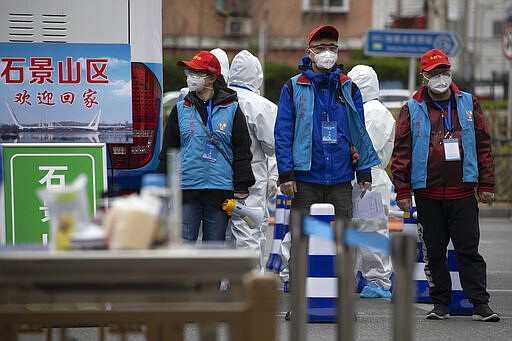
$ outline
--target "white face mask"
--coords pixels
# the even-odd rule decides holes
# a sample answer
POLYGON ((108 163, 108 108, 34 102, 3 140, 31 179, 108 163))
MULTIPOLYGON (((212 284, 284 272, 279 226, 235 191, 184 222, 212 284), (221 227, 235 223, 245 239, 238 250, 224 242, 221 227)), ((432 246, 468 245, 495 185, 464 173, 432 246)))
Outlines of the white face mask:
POLYGON ((434 93, 438 94, 442 94, 446 92, 450 86, 452 82, 452 79, 450 75, 446 75, 440 74, 438 75, 433 77, 428 80, 428 84, 427 85, 430 90, 434 93))
POLYGON ((205 78, 200 76, 192 75, 188 75, 187 78, 187 85, 189 89, 189 91, 195 91, 197 92, 203 90, 205 87, 205 78))
POLYGON ((331 69, 335 64, 337 60, 337 53, 327 50, 314 55, 314 61, 318 68, 322 69, 327 70, 331 69))

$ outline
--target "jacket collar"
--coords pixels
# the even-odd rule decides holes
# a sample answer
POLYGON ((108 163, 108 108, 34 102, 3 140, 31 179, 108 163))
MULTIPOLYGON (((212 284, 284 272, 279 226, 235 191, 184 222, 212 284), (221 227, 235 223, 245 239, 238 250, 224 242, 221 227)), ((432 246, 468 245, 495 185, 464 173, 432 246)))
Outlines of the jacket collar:
POLYGON ((325 73, 315 73, 312 69, 312 61, 308 56, 304 56, 301 60, 299 67, 301 74, 298 79, 298 83, 309 84, 311 80, 317 84, 322 84, 326 85, 339 79, 343 82, 349 78, 344 75, 341 78, 343 67, 343 65, 336 64, 333 70, 329 72, 325 73))

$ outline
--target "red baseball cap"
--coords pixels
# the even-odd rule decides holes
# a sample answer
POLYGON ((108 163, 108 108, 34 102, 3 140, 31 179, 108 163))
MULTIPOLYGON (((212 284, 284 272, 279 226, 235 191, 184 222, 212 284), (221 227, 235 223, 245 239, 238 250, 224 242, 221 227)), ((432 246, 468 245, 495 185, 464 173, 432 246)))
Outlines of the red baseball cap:
POLYGON ((316 28, 309 34, 308 45, 309 46, 310 45, 312 40, 313 40, 318 36, 323 35, 331 37, 335 40, 337 41, 339 36, 339 34, 337 30, 332 26, 324 25, 316 28))
POLYGON ((445 53, 441 50, 437 49, 433 49, 426 52, 421 58, 420 67, 422 71, 430 71, 436 67, 440 65, 445 65, 451 67, 449 60, 445 53))
POLYGON ((187 67, 196 70, 203 70, 213 74, 220 78, 221 72, 221 68, 220 63, 217 58, 213 54, 205 50, 203 50, 193 57, 191 61, 179 61, 176 63, 178 66, 187 67))

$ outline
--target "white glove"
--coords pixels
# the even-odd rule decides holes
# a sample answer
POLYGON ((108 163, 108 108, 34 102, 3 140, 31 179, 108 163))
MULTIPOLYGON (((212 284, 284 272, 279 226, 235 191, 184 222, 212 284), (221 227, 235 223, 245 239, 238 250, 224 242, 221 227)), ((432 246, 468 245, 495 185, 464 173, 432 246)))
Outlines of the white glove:
POLYGON ((268 180, 267 187, 267 199, 271 199, 272 198, 276 195, 277 191, 277 182, 274 180, 268 180))

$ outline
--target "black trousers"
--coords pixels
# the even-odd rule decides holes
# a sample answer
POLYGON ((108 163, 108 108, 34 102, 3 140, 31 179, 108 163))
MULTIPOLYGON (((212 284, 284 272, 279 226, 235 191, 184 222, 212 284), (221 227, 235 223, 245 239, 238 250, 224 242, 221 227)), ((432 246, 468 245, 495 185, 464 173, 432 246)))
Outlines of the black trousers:
POLYGON ((478 216, 478 206, 475 196, 457 200, 437 200, 421 198, 415 198, 418 215, 420 240, 423 245, 425 268, 425 273, 429 282, 429 292, 433 303, 449 304, 451 300, 451 279, 446 260, 447 247, 451 238, 455 251, 459 270, 459 276, 463 290, 472 304, 488 303, 489 295, 486 289, 486 263, 478 251, 480 234, 478 216))
POLYGON ((322 185, 297 181, 297 191, 292 201, 292 208, 305 210, 309 214, 309 209, 312 204, 317 203, 330 203, 334 205, 336 217, 348 219, 352 219, 352 186, 351 182, 346 182, 333 185, 322 185))

